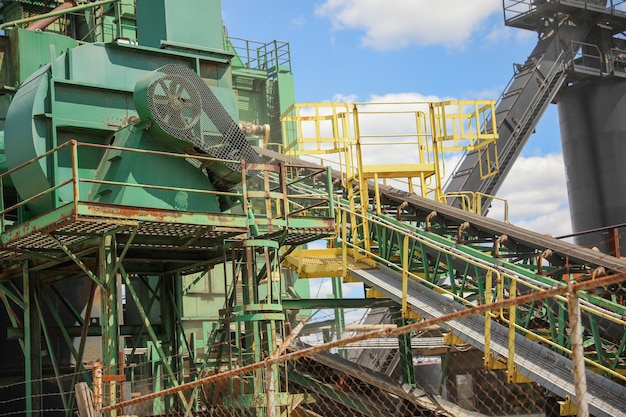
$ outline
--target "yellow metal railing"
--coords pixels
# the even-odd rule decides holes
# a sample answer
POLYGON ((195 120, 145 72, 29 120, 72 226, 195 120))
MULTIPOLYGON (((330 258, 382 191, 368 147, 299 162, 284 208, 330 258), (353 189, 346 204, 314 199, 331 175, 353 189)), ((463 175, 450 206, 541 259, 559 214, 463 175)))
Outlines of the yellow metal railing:
MULTIPOLYGON (((313 158, 340 171, 345 187, 349 181, 363 191, 368 188, 366 182, 372 180, 376 184, 393 182, 397 187, 427 198, 442 200, 442 179, 445 174, 445 152, 474 151, 486 153, 488 162, 481 169, 481 178, 496 174, 498 167, 495 143, 497 137, 494 102, 487 100, 474 101, 446 101, 437 103, 417 102, 355 103, 299 103, 292 106, 282 115, 283 133, 283 152, 294 157, 313 158)), ((371 197, 366 194, 360 196, 362 205, 371 197)), ((377 198, 373 203, 380 212, 380 203, 377 198)))
POLYGON ((509 223, 508 215, 509 213, 508 200, 495 196, 489 195, 484 193, 467 191, 460 191, 458 192, 450 192, 444 194, 442 202, 447 203, 449 199, 456 200, 454 199, 459 199, 460 203, 460 207, 464 210, 477 214, 482 214, 482 204, 483 200, 489 199, 493 201, 496 201, 502 204, 503 213, 503 217, 502 221, 509 223))
POLYGON ((494 143, 497 137, 497 131, 494 102, 490 100, 457 100, 431 103, 431 113, 434 119, 434 126, 433 136, 438 140, 442 141, 442 147, 444 151, 475 151, 490 145, 494 143))
POLYGON ((442 152, 452 152, 456 151, 467 152, 474 151, 479 153, 479 168, 480 178, 484 179, 494 175, 499 172, 499 164, 496 144, 497 134, 497 125, 494 102, 490 100, 462 100, 458 101, 446 101, 432 104, 431 111, 433 118, 433 135, 442 145, 442 152))
MULTIPOLYGON (((342 269, 344 278, 349 278, 348 257, 365 257, 398 271, 402 277, 402 299, 401 304, 403 317, 411 317, 411 311, 408 302, 408 282, 413 279, 442 294, 446 294, 456 301, 469 308, 476 305, 445 288, 436 285, 408 269, 407 261, 410 249, 418 244, 438 251, 443 254, 473 267, 477 273, 485 275, 485 300, 487 304, 514 298, 518 295, 517 288, 523 287, 526 293, 530 292, 538 293, 553 287, 530 276, 521 276, 505 270, 500 260, 496 259, 491 263, 481 258, 464 253, 451 240, 449 246, 427 236, 410 231, 366 214, 353 212, 345 206, 340 206, 337 211, 339 222, 338 237, 342 250, 342 269), (398 264, 390 262, 371 250, 362 247, 355 243, 346 224, 352 218, 360 218, 362 223, 370 223, 379 225, 400 236, 402 240, 402 262, 398 264)), ((520 307, 515 305, 507 309, 499 309, 485 313, 485 334, 484 360, 487 367, 497 366, 495 356, 490 347, 491 333, 491 321, 496 320, 509 327, 508 359, 505 364, 510 382, 521 382, 525 379, 516 372, 514 360, 515 354, 514 338, 517 333, 550 347, 566 356, 571 356, 572 352, 570 348, 563 346, 539 333, 515 323, 516 309, 520 307)), ((581 310, 588 315, 600 318, 623 328, 626 324, 626 318, 585 301, 581 306, 581 310)), ((584 362, 595 370, 613 378, 626 382, 626 375, 590 359, 586 357, 584 362)), ((567 306, 569 302, 567 297, 558 295, 555 299, 567 306)))

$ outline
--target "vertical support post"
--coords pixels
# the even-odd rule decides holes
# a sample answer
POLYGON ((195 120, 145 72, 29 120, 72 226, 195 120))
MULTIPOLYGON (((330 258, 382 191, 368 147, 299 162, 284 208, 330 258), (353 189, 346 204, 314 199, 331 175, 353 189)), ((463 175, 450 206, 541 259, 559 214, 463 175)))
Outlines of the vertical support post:
MULTIPOLYGON (((336 336, 339 341, 345 331, 345 321, 344 310, 341 308, 335 308, 334 312, 336 331, 336 336)), ((333 298, 338 299, 343 299, 342 278, 340 277, 335 277, 331 279, 332 283, 333 298)), ((345 357, 345 350, 341 349, 341 356, 345 357)))
MULTIPOLYGON (((161 304, 161 320, 165 337, 162 339, 162 347, 165 357, 161 360, 169 362, 171 370, 169 376, 166 380, 165 388, 175 387, 182 383, 182 372, 184 368, 182 350, 184 342, 180 339, 182 330, 178 327, 180 322, 179 311, 182 311, 182 281, 178 274, 167 274, 162 278, 161 292, 160 296, 161 304)), ((175 396, 168 396, 165 400, 165 412, 169 413, 174 412, 177 406, 175 396)))
MULTIPOLYGON (((329 214, 331 218, 335 219, 336 214, 334 204, 334 198, 332 178, 332 171, 330 166, 327 166, 327 189, 329 201, 329 214)), ((337 337, 339 339, 345 330, 345 321, 344 310, 340 308, 335 308, 334 312, 337 337)), ((334 277, 332 280, 333 295, 335 299, 343 299, 342 283, 343 281, 341 277, 334 277)), ((344 241, 342 248, 342 254, 345 253, 346 246, 344 241)), ((346 263, 344 261, 343 266, 346 267, 343 272, 347 271, 346 263)), ((346 353, 342 350, 342 356, 346 353)), ((345 224, 341 226, 345 228, 345 224)), ((345 240, 345 233, 343 236, 345 240)))
MULTIPOLYGON (((288 190, 287 183, 287 173, 288 171, 285 163, 281 162, 279 166, 280 170, 279 178, 281 190, 282 197, 277 203, 278 211, 279 209, 279 216, 281 210, 286 220, 290 214, 291 207, 288 190)), ((332 189, 331 191, 331 199, 332 197, 332 189)), ((267 190, 269 191, 269 186, 267 190)))
POLYGON ((573 280, 568 280, 568 311, 569 315, 571 344, 573 368, 577 409, 577 417, 589 417, 589 411, 586 392, 587 388, 584 359, 583 339, 581 321, 581 314, 579 300, 577 294, 573 289, 573 280))
POLYGON ((408 314, 408 279, 409 257, 409 236, 405 234, 403 238, 402 253, 402 301, 401 299, 402 317, 403 319, 407 318, 408 314))
POLYGON ((71 140, 70 143, 71 158, 72 170, 73 201, 73 205, 74 215, 78 215, 78 203, 80 199, 80 195, 79 191, 80 187, 78 172, 78 158, 77 143, 75 140, 71 140))
MULTIPOLYGON (((484 333, 485 337, 484 348, 484 367, 487 369, 489 366, 492 355, 491 350, 491 325, 492 311, 485 311, 485 329, 484 333)), ((485 287, 485 303, 493 303, 492 297, 493 291, 492 287, 493 283, 492 272, 493 271, 489 270, 486 272, 485 287)))
POLYGON ((103 397, 102 374, 102 363, 98 361, 92 364, 93 378, 93 385, 94 405, 95 411, 99 411, 103 405, 103 397))
POLYGON ((43 391, 42 380, 42 363, 41 354, 42 350, 41 335, 41 322, 38 313, 35 298, 37 297, 36 286, 34 279, 30 274, 28 262, 23 262, 22 266, 23 284, 24 310, 24 336, 25 358, 25 385, 26 417, 38 417, 42 416, 42 395, 43 391))
MULTIPOLYGON (((381 203, 380 194, 378 173, 374 173, 374 198, 375 210, 378 215, 382 214, 381 203)), ((411 189, 412 185, 412 183, 410 180, 409 182, 409 186, 411 189)), ((412 192, 412 190, 409 191, 412 192)))
MULTIPOLYGON (((401 260, 402 264, 402 289, 401 312, 401 319, 398 321, 400 326, 406 325, 411 321, 407 318, 409 314, 408 299, 409 259, 409 235, 404 235, 403 239, 401 260)), ((399 347, 399 351, 402 361, 402 371, 404 382, 412 386, 416 385, 414 368, 413 363, 411 339, 411 333, 406 333, 398 336, 399 347)))
MULTIPOLYGON (((355 103, 353 107, 353 120, 356 142, 357 171, 348 175, 356 175, 358 179, 358 183, 361 213, 362 215, 360 221, 354 221, 353 225, 362 224, 363 248, 368 255, 365 255, 365 257, 369 256, 370 250, 370 242, 368 218, 367 214, 369 207, 369 196, 368 183, 367 179, 362 177, 363 165, 361 143, 358 107, 355 103)), ((358 229, 354 225, 353 240, 356 242, 358 234, 358 229)), ((354 255, 355 261, 359 259, 358 249, 356 246, 355 249, 354 255)), ((351 210, 355 210, 356 207, 351 206, 351 210)))
POLYGON ((609 238, 610 254, 615 257, 619 258, 621 256, 620 251, 620 245, 619 232, 618 228, 611 228, 608 230, 609 238))
MULTIPOLYGON (((326 166, 326 183, 329 205, 329 216, 334 219, 336 213, 335 211, 334 192, 332 174, 332 170, 330 166, 326 166)), ((286 193, 285 191, 285 195, 287 195, 286 193)), ((1 181, 0 184, 1 187, 1 181)))
MULTIPOLYGON (((510 384, 514 382, 516 370, 515 365, 515 335, 516 313, 516 306, 514 303, 509 309, 508 345, 507 368, 507 380, 510 384)), ((510 298, 515 298, 517 294, 516 285, 516 280, 512 279, 510 287, 510 298)))
MULTIPOLYGON (((119 370, 119 365, 120 339, 119 330, 118 291, 120 290, 117 277, 112 272, 115 265, 115 252, 114 248, 115 244, 114 237, 110 235, 105 235, 100 239, 98 254, 98 277, 103 286, 100 291, 101 297, 101 319, 102 341, 102 364, 104 373, 112 375, 117 374, 119 370)), ((109 393, 103 392, 104 395, 108 394, 108 404, 116 404, 116 384, 113 380, 110 384, 109 393)))
POLYGON ((4 232, 5 228, 5 222, 4 203, 4 194, 3 189, 4 191, 3 181, 3 177, 0 177, 0 209, 1 213, 0 218, 0 232, 4 232))
MULTIPOLYGON (((411 339, 414 333, 410 332, 408 333, 404 333, 398 336, 399 348, 398 352, 401 358, 402 374, 402 382, 414 387, 416 386, 415 371, 413 360, 411 339)), ((406 318, 402 318, 397 322, 399 327, 410 324, 414 321, 406 318)))
MULTIPOLYGON (((398 336, 399 342, 399 353, 402 359, 402 372, 403 382, 408 384, 413 387, 416 387, 415 373, 413 361, 411 339, 411 333, 405 333, 398 336)), ((401 320, 401 326, 405 325, 411 322, 408 320, 401 320)))
POLYGON ((347 213, 344 208, 341 212, 342 221, 341 219, 341 229, 342 251, 342 277, 346 277, 348 275, 347 260, 347 252, 348 248, 347 237, 347 213))
POLYGON ((442 174, 440 164, 440 150, 439 133, 440 133, 435 112, 435 107, 434 103, 429 103, 429 107, 431 127, 433 154, 435 184, 435 193, 434 200, 440 202, 445 202, 442 189, 441 182, 442 174))

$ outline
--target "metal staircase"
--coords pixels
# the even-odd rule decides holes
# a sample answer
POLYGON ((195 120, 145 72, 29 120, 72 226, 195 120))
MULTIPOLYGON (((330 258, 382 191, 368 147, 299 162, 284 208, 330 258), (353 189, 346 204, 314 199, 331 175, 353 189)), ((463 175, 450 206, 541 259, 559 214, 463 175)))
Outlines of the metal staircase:
MULTIPOLYGON (((499 147, 499 162, 502 169, 494 175, 484 179, 478 188, 478 192, 489 195, 493 195, 496 188, 505 176, 504 171, 505 167, 510 167, 519 153, 523 145, 533 132, 536 125, 548 106, 552 101, 563 84, 567 76, 567 59, 564 50, 559 56, 544 80, 540 78, 538 73, 535 78, 538 84, 538 90, 522 116, 513 127, 513 131, 508 141, 499 147)), ((503 120, 503 123, 510 123, 506 113, 501 116, 497 111, 496 116, 497 120, 503 120)), ((483 215, 488 211, 488 204, 483 206, 483 215)), ((530 70, 530 72, 536 73, 537 71, 530 70)), ((516 91, 516 96, 520 93, 516 91)))
MULTIPOLYGON (((583 40, 588 31, 585 26, 568 25, 568 21, 563 21, 558 28, 540 40, 524 65, 520 66, 496 105, 496 118, 499 138, 491 152, 498 154, 499 172, 486 178, 480 176, 480 167, 486 163, 486 153, 468 152, 458 165, 445 187, 445 193, 461 191, 473 191, 491 195, 495 195, 522 149, 534 130, 539 120, 566 80, 572 57, 568 50, 570 44, 583 40)), ((483 215, 489 210, 489 198, 485 197, 482 207, 483 215)), ((454 201, 453 205, 459 206, 460 202, 454 201)))

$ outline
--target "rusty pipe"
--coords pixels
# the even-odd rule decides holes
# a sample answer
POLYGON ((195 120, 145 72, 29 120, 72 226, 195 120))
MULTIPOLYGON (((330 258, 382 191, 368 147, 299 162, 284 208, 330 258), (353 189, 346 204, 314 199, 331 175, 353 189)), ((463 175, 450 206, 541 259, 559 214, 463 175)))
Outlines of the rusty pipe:
POLYGON ((61 17, 64 14, 56 14, 56 13, 76 6, 74 1, 70 0, 58 6, 49 13, 55 14, 55 15, 36 21, 30 24, 26 29, 29 30, 43 30, 47 28, 51 24, 61 17))

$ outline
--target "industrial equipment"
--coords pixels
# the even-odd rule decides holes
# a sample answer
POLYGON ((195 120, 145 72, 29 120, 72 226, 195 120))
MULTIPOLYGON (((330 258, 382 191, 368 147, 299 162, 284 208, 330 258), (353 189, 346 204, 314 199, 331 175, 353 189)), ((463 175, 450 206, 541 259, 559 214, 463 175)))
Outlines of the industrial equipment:
MULTIPOLYGON (((505 25, 537 32, 539 41, 524 63, 516 66, 515 75, 501 96, 496 109, 497 129, 500 139, 493 149, 499 155, 500 167, 499 174, 481 180, 480 165, 486 162, 486 153, 469 152, 459 165, 445 189, 448 193, 463 190, 495 195, 497 191, 550 102, 558 104, 563 154, 566 168, 570 211, 574 232, 582 232, 575 238, 577 243, 619 255, 619 240, 611 228, 625 223, 624 196, 618 190, 623 188, 617 180, 624 177, 620 156, 623 152, 621 139, 624 129, 620 115, 624 84, 624 41, 622 34, 626 25, 624 3, 618 0, 552 0, 546 1, 524 0, 503 0, 505 25)), ((490 207, 485 197, 484 212, 490 207)))
MULTIPOLYGON (((107 1, 69 2, 4 1, 4 25, 2 73, 4 124, 3 208, 2 283, 6 312, 2 317, 2 327, 14 329, 2 334, 2 366, 9 379, 21 374, 26 382, 12 401, 6 396, 3 410, 41 416, 44 409, 73 409, 74 395, 65 395, 79 377, 71 369, 84 373, 94 359, 102 362, 106 378, 124 375, 124 367, 146 356, 154 360, 156 373, 164 372, 166 384, 178 384, 183 380, 181 354, 185 346, 192 357, 209 342, 211 325, 238 315, 256 314, 257 319, 240 321, 247 338, 269 324, 277 337, 282 333, 284 318, 280 300, 286 288, 272 279, 265 284, 258 282, 276 271, 280 245, 296 245, 325 236, 334 229, 326 208, 313 208, 292 217, 293 205, 306 210, 306 198, 289 198, 284 187, 288 174, 286 166, 264 166, 250 144, 274 140, 269 127, 276 126, 274 136, 280 137, 280 96, 288 100, 293 91, 288 56, 278 51, 285 43, 250 44, 257 63, 244 62, 237 45, 224 36, 219 1, 189 0, 182 8, 174 1, 107 1), (248 291, 235 312, 219 313, 237 288, 248 291), (24 307, 24 319, 16 319, 12 309, 24 307), (44 382, 49 374, 57 375, 53 385, 44 382), (234 264, 232 272, 213 266, 234 264), (245 101, 259 103, 256 107, 243 108, 245 101), (190 347, 187 337, 191 334, 198 336, 190 347)), ((112 385, 105 394, 114 400, 118 389, 112 385)), ((266 341, 253 358, 273 345, 266 341)), ((257 386, 244 388, 256 396, 257 386)), ((236 367, 236 358, 224 362, 236 367)))
MULTIPOLYGON (((0 415, 127 415, 313 416, 322 415, 518 415, 518 407, 538 414, 557 401, 564 415, 584 405, 596 416, 616 416, 626 408, 626 308, 623 302, 626 261, 481 216, 481 201, 496 189, 541 112, 566 81, 566 69, 583 61, 565 56, 556 44, 567 37, 581 43, 590 30, 556 19, 567 5, 572 16, 592 14, 617 31, 622 14, 591 1, 513 2, 526 9, 506 21, 511 25, 553 25, 514 82, 517 86, 494 107, 492 101, 427 103, 401 111, 416 122, 416 130, 400 142, 417 155, 414 161, 383 167, 369 163, 363 151, 368 134, 358 121, 368 113, 367 105, 334 103, 310 113, 294 102, 288 43, 243 41, 224 35, 220 0, 124 0, 74 1, 11 0, 2 2, 0 92, 5 163, 0 165, 2 193, 0 263, 0 415), (334 355, 295 340, 313 309, 334 309, 334 355), (365 325, 382 326, 382 350, 366 341, 351 353, 342 339, 351 340, 340 312, 349 307, 373 309, 365 325), (458 170, 446 197, 440 188, 442 151, 470 150, 463 166, 476 169, 458 186, 468 169, 458 170), (424 348, 441 362, 437 393, 418 385, 431 377, 419 372, 415 354, 424 348), (335 299, 317 299, 309 294, 306 278, 331 277, 335 299), (342 281, 363 283, 364 297, 343 298, 342 281), (489 379, 499 381, 490 388, 490 402, 467 395, 467 385, 486 389, 489 379), (291 157, 335 155, 333 167, 291 157), (390 186, 386 180, 407 179, 406 191, 390 186), (303 245, 327 238, 325 249, 308 249, 303 245), (304 124, 313 122, 315 137, 306 137, 304 124), (458 200, 457 208, 441 203, 445 198, 458 200), (419 337, 431 330, 435 336, 426 342, 419 337), (544 88, 531 82, 541 73, 544 88), (588 389, 582 392, 578 383, 584 376, 588 389), (472 358, 469 368, 458 358, 472 358)), ((575 52, 595 49, 585 44, 575 52)))

